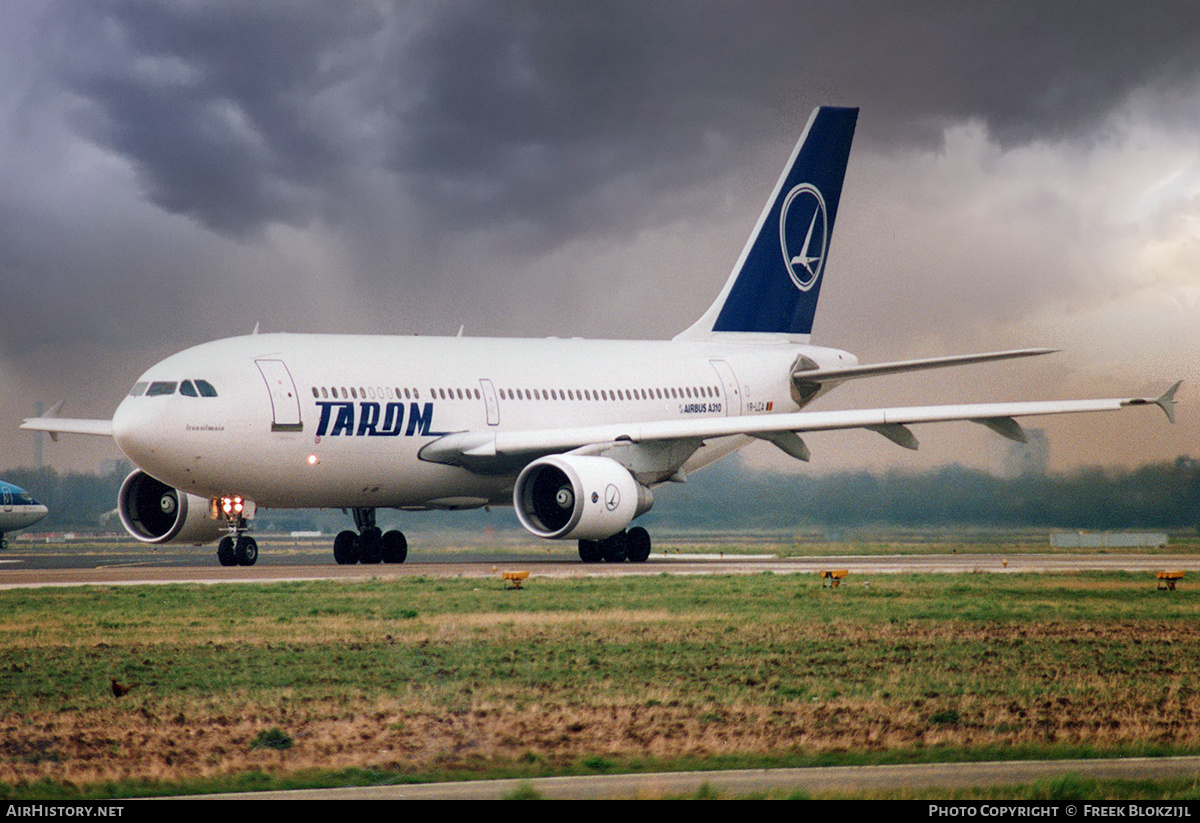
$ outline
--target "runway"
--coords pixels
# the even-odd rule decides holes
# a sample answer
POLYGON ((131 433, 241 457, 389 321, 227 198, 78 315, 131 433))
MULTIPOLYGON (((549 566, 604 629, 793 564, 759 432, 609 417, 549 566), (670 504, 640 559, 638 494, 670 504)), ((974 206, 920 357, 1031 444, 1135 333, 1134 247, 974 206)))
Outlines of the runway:
POLYGON ((1001 553, 857 555, 779 557, 773 554, 743 554, 656 552, 646 563, 583 563, 566 549, 557 546, 553 554, 508 549, 491 552, 486 549, 413 551, 406 563, 336 566, 324 542, 297 543, 283 539, 260 539, 260 560, 253 567, 220 567, 209 547, 148 547, 131 541, 38 543, 22 540, 0 557, 0 589, 47 586, 194 583, 206 584, 314 580, 388 579, 415 576, 442 578, 489 578, 507 571, 528 571, 533 578, 567 578, 719 574, 818 574, 824 570, 846 569, 851 581, 871 575, 905 573, 1049 573, 1094 571, 1155 572, 1169 569, 1200 574, 1200 555, 1167 553, 1001 553))
MULTIPOLYGON (((178 799, 270 800, 473 800, 501 799, 529 789, 546 799, 627 799, 692 796, 705 787, 734 797, 776 792, 783 794, 801 792, 809 794, 830 793, 892 792, 1014 786, 1072 776, 1095 781, 1193 779, 1200 774, 1200 757, 1169 757, 1073 760, 978 762, 765 769, 584 776, 474 781, 212 795, 178 799)), ((1093 800, 1092 805, 1122 806, 1118 803, 1098 804, 1093 800)))

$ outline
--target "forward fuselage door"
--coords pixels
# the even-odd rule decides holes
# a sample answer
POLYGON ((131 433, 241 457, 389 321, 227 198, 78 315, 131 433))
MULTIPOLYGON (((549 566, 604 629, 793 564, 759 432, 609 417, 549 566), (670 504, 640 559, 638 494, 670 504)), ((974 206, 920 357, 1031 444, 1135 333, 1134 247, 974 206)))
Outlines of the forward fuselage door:
POLYGON ((277 359, 259 359, 255 362, 268 388, 272 406, 272 431, 302 431, 302 425, 299 399, 293 379, 285 363, 277 359))
POLYGON ((720 360, 711 360, 710 362, 720 378, 725 397, 725 416, 737 416, 742 414, 742 394, 736 377, 732 369, 726 361, 720 360))
POLYGON ((497 395, 491 380, 487 379, 481 379, 480 383, 483 394, 486 409, 487 423, 490 426, 495 426, 499 424, 498 402, 497 395))
POLYGON ((10 488, 4 488, 1 492, 3 500, 3 512, 11 512, 13 509, 13 494, 10 488))

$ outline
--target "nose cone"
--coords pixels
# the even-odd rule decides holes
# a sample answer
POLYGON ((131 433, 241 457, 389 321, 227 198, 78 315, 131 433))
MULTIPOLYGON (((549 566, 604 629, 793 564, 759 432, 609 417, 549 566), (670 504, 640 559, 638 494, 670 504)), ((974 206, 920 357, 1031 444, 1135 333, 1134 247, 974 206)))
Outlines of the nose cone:
POLYGON ((49 511, 45 505, 41 504, 37 504, 31 507, 29 525, 31 525, 41 520, 48 515, 49 511))
POLYGON ((171 416, 166 413, 165 403, 145 402, 145 398, 130 397, 121 402, 113 416, 112 427, 114 441, 120 450, 137 466, 150 471, 163 459, 162 450, 170 444, 167 428, 171 416))
POLYGON ((114 441, 120 450, 134 462, 140 465, 140 461, 133 455, 142 451, 139 433, 139 416, 139 410, 134 408, 129 397, 120 403, 113 416, 112 429, 114 441))

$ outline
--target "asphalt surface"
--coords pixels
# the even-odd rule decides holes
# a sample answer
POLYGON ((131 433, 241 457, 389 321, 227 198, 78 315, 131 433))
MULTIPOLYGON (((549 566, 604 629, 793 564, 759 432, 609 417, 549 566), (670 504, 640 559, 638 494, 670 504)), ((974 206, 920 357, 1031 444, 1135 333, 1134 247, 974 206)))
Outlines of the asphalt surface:
POLYGON ((692 796, 706 786, 726 796, 743 797, 770 792, 815 794, 873 792, 1016 786, 1057 779, 1070 775, 1090 780, 1157 780, 1200 777, 1200 757, 1030 761, 768 769, 566 777, 382 786, 204 796, 203 799, 265 800, 475 800, 500 799, 531 790, 546 799, 645 799, 692 796))
POLYGON ((219 567, 212 547, 149 546, 132 540, 47 542, 28 539, 11 541, 9 550, 0 555, 0 588, 100 584, 263 582, 291 580, 390 578, 418 575, 429 577, 493 577, 504 571, 525 570, 533 577, 601 577, 668 574, 816 574, 826 570, 846 569, 854 580, 866 575, 897 573, 1040 573, 1098 571, 1156 572, 1170 569, 1200 574, 1200 555, 1167 553, 977 553, 820 556, 780 558, 772 554, 689 553, 685 550, 654 553, 646 563, 582 563, 568 545, 496 550, 412 549, 405 564, 335 565, 328 540, 295 540, 261 537, 258 563, 251 567, 219 567))

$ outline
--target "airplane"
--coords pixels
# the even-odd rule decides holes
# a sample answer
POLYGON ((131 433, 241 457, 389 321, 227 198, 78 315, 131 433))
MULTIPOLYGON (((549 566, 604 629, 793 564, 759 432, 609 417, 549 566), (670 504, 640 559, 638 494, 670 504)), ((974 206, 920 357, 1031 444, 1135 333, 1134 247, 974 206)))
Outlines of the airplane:
POLYGON ((46 506, 36 501, 28 492, 13 484, 0 480, 0 551, 7 548, 6 533, 27 527, 39 521, 49 513, 46 506))
POLYGON ((969 420, 1017 442, 1026 440, 1017 418, 1158 405, 1172 422, 1177 383, 1156 397, 810 411, 807 406, 848 380, 1048 354, 1051 349, 1037 348, 866 364, 844 350, 811 345, 810 337, 859 109, 821 106, 813 112, 722 290, 705 314, 671 340, 510 339, 326 334, 256 333, 193 346, 154 365, 139 377, 110 420, 60 419, 58 409, 23 422, 23 429, 108 436, 137 467, 119 489, 118 510, 126 530, 145 543, 218 541, 217 557, 221 565, 252 565, 259 552, 248 531, 258 508, 340 508, 351 513, 356 529, 339 532, 332 544, 336 563, 404 562, 408 548, 404 533, 376 526, 376 510, 453 510, 512 505, 520 524, 538 538, 576 541, 582 562, 643 562, 652 552, 648 531, 631 523, 651 507, 657 490, 759 439, 795 458, 809 461, 808 432, 864 428, 908 449, 917 448, 913 424, 969 420))

